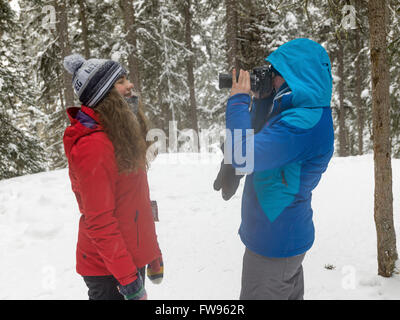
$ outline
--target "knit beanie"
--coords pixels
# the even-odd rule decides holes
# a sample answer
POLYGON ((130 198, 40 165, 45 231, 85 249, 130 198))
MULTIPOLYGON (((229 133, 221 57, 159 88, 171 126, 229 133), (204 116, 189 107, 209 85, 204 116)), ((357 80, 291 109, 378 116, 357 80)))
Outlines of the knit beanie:
POLYGON ((72 85, 77 96, 82 104, 88 107, 94 108, 105 96, 109 92, 116 81, 127 73, 125 69, 116 61, 103 59, 91 59, 87 60, 78 54, 73 54, 64 58, 64 67, 69 73, 73 75, 72 85))

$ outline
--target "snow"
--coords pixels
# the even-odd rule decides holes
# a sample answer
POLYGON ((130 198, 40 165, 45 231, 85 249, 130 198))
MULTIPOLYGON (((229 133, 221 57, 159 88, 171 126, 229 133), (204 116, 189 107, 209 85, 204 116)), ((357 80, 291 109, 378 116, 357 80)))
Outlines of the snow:
POLYGON ((368 88, 367 88, 363 90, 361 94, 361 98, 364 99, 368 98, 369 96, 370 98, 370 92, 368 88))
POLYGON ((21 11, 18 0, 12 0, 8 2, 10 3, 9 4, 11 8, 12 9, 18 13, 19 15, 20 9, 21 11))
MULTIPOLYGON (((165 262, 165 276, 162 284, 157 286, 146 280, 149 299, 237 299, 240 291, 240 280, 244 247, 237 234, 240 221, 240 205, 243 180, 236 195, 228 202, 222 200, 221 195, 211 188, 219 167, 220 155, 208 155, 180 154, 171 156, 161 155, 152 163, 149 173, 151 198, 158 201, 160 221, 156 223, 158 238, 165 262)), ((70 186, 68 171, 64 169, 0 181, 0 299, 87 299, 87 289, 82 279, 75 271, 75 249, 79 216, 78 208, 70 186)), ((400 277, 397 273, 391 278, 377 277, 376 244, 376 234, 373 216, 373 155, 359 157, 333 158, 313 196, 314 221, 316 229, 316 241, 303 262, 305 281, 305 299, 400 299, 400 277)), ((393 160, 395 228, 399 239, 400 182, 395 178, 400 176, 400 160, 393 160)))
POLYGON ((285 19, 288 24, 288 27, 291 28, 296 28, 297 26, 297 19, 295 15, 291 12, 287 12, 285 19))

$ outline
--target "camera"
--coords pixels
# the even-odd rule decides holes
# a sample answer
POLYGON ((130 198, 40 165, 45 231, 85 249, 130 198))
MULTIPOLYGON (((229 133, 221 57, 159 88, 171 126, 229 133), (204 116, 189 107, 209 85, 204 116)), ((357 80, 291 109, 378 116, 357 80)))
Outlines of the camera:
MULTIPOLYGON (((272 83, 272 65, 265 65, 258 67, 254 68, 252 73, 250 73, 250 77, 251 89, 252 92, 257 93, 261 96, 263 96, 271 94, 273 88, 272 83)), ((219 89, 228 88, 232 87, 232 74, 219 74, 219 89)), ((237 81, 239 77, 239 73, 237 73, 237 81)))

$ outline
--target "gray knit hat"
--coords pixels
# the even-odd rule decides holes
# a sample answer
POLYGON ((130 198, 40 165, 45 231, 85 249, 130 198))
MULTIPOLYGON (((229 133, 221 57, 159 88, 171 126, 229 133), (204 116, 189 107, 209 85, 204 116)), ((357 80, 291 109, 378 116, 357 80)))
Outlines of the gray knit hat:
POLYGON ((78 54, 73 54, 64 58, 64 68, 73 75, 72 85, 81 103, 88 107, 94 108, 104 97, 110 90, 117 80, 127 73, 125 69, 116 61, 103 59, 91 59, 87 60, 78 54))

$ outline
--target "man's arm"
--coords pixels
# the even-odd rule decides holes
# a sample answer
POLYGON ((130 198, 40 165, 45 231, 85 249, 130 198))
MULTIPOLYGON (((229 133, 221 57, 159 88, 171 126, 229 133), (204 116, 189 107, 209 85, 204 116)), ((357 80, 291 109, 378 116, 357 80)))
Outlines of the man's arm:
POLYGON ((232 132, 232 163, 235 168, 243 168, 243 165, 238 163, 237 159, 235 159, 235 153, 240 154, 240 149, 247 158, 254 158, 254 171, 259 171, 273 169, 295 161, 303 160, 312 150, 314 137, 311 129, 303 129, 290 124, 282 119, 275 122, 270 126, 264 126, 259 133, 249 133, 247 130, 251 129, 251 117, 248 109, 250 101, 250 95, 241 93, 230 97, 228 101, 226 112, 226 128, 232 132), (250 143, 253 147, 246 151, 246 144, 249 139, 253 139, 254 144, 250 143), (235 137, 240 139, 235 139, 234 131, 241 133, 235 137), (249 152, 253 152, 254 157, 249 157, 249 152))

